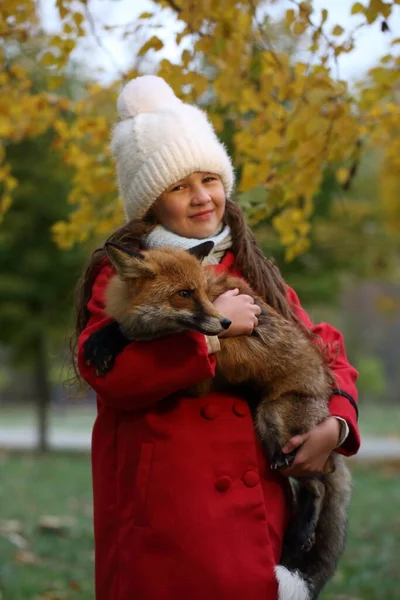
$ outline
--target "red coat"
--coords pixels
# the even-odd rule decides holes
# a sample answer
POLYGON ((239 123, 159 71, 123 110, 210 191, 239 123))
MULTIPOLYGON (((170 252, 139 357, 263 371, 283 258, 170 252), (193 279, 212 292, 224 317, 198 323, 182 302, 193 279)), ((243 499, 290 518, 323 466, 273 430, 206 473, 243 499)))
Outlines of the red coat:
MULTIPOLYGON (((260 600, 277 600, 277 586, 272 568, 279 562, 283 535, 289 514, 287 479, 269 469, 254 432, 251 415, 246 403, 234 395, 214 393, 202 398, 194 398, 181 390, 214 375, 215 357, 208 354, 204 336, 194 332, 176 334, 149 342, 135 342, 128 345, 118 357, 112 370, 105 377, 96 377, 92 368, 85 365, 82 356, 82 345, 89 335, 111 321, 104 314, 104 291, 114 271, 110 264, 105 263, 97 275, 88 307, 92 317, 80 337, 79 367, 81 374, 98 394, 98 415, 93 429, 92 453, 96 563, 96 600, 260 600)), ((325 323, 311 328, 327 342, 338 342, 340 349, 334 366, 338 387, 356 399, 355 381, 357 373, 347 362, 340 333, 325 323)), ((331 413, 346 419, 351 430, 342 453, 354 454, 360 445, 354 407, 345 396, 334 396, 331 401, 331 413)), ((310 326, 310 322, 292 289, 287 293, 300 318, 310 326)), ((229 252, 216 270, 229 269, 234 274, 234 256, 229 252)))

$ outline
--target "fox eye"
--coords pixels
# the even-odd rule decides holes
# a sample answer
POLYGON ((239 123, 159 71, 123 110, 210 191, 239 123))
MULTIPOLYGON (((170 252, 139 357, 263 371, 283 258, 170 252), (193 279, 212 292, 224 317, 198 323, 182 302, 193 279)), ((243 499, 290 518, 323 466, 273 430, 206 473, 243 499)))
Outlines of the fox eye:
POLYGON ((189 299, 191 298, 193 293, 191 290, 185 289, 178 292, 179 296, 184 299, 189 299))

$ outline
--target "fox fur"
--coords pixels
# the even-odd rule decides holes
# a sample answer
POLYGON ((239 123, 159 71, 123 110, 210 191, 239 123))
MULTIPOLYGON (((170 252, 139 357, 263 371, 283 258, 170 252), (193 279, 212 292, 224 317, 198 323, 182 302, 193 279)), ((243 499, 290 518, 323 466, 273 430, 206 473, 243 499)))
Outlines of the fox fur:
MULTIPOLYGON (((329 416, 328 405, 334 380, 321 350, 295 322, 286 319, 260 298, 244 280, 223 273, 217 276, 210 270, 202 267, 199 260, 210 251, 210 242, 206 242, 189 251, 172 248, 156 249, 140 253, 111 244, 106 245, 107 253, 118 274, 110 281, 106 294, 106 311, 118 324, 123 341, 105 345, 90 337, 85 348, 85 358, 103 374, 111 368, 115 356, 130 340, 147 340, 184 330, 194 330, 209 336, 220 334, 230 323, 216 309, 212 301, 229 289, 239 288, 240 293, 251 295, 262 310, 252 336, 221 337, 215 377, 189 390, 198 395, 217 390, 248 388, 258 401, 254 416, 255 426, 272 469, 277 469, 288 465, 294 460, 295 452, 290 455, 282 453, 282 448, 292 436, 307 432, 329 416), (106 349, 102 355, 100 346, 106 349)), ((333 573, 344 548, 347 524, 347 510, 351 493, 351 477, 342 457, 334 452, 330 458, 331 472, 326 475, 293 481, 294 500, 293 517, 285 537, 281 564, 276 570, 279 587, 280 600, 315 600, 333 573)))

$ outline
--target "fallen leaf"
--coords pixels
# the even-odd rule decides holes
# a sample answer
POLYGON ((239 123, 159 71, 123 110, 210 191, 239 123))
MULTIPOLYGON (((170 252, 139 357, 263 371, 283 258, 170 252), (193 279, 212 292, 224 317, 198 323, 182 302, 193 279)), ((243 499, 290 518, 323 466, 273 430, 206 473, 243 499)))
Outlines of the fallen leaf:
POLYGON ((76 591, 81 589, 81 585, 77 582, 72 580, 68 584, 70 588, 76 591))
POLYGON ((17 520, 4 520, 0 521, 0 532, 8 534, 9 533, 22 533, 23 529, 23 525, 21 521, 17 520))
POLYGON ((65 534, 74 524, 75 520, 70 517, 64 517, 47 515, 40 517, 38 525, 40 530, 44 533, 50 533, 54 534, 59 535, 65 534))
POLYGON ((25 564, 40 564, 41 561, 39 557, 33 553, 28 551, 19 551, 15 553, 14 557, 16 561, 25 564))
POLYGON ((22 550, 23 550, 27 549, 29 545, 28 540, 18 533, 9 533, 6 537, 10 542, 18 548, 22 550))

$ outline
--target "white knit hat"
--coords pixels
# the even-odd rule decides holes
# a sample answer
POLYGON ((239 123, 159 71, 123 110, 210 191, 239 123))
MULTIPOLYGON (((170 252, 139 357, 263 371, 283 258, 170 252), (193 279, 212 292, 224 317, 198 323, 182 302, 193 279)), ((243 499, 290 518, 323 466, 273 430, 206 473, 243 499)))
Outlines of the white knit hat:
POLYGON ((153 203, 168 187, 194 172, 208 172, 220 175, 228 199, 234 183, 234 174, 231 161, 224 146, 218 139, 205 113, 198 108, 184 103, 176 97, 172 89, 162 78, 155 76, 141 76, 127 83, 118 98, 117 107, 122 120, 115 127, 112 134, 111 149, 117 164, 118 181, 127 220, 142 218, 153 203))

